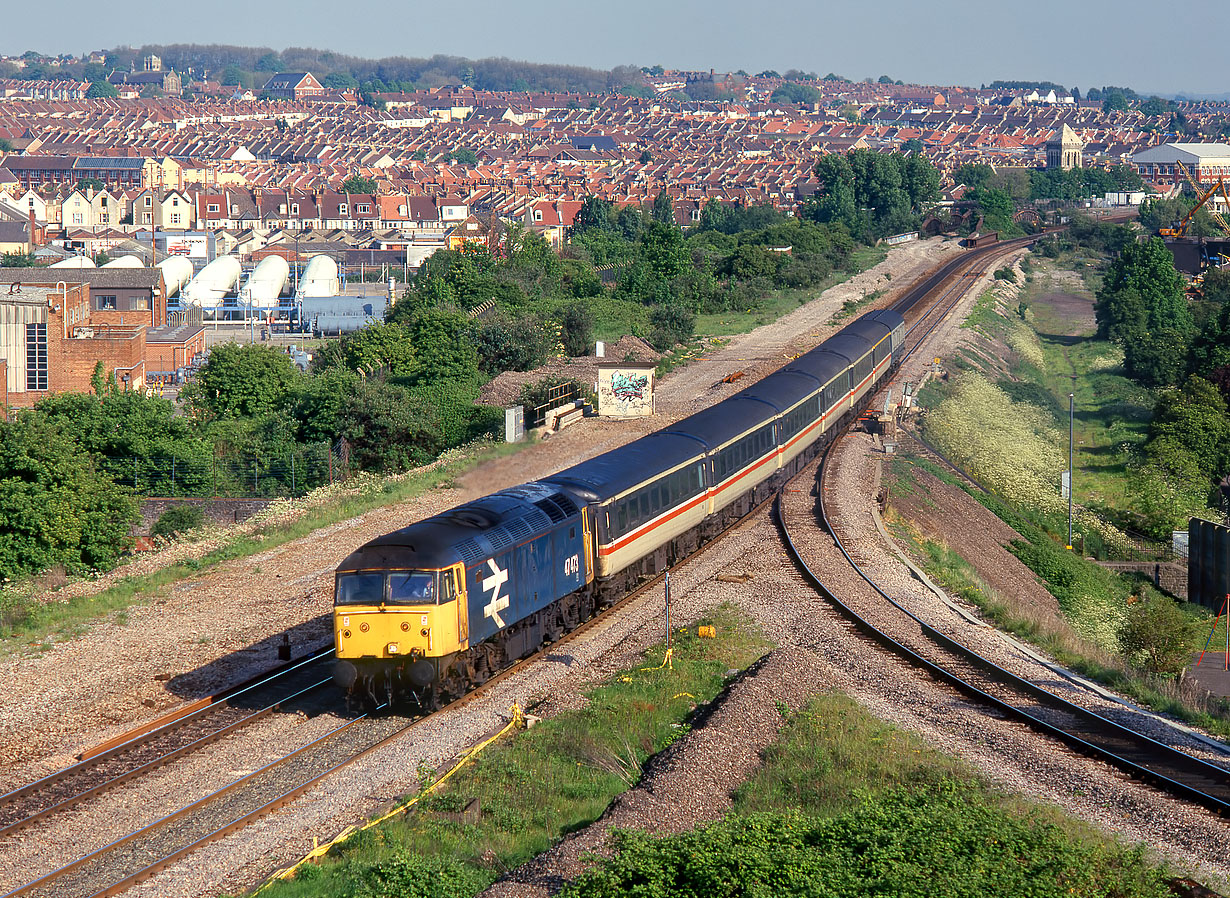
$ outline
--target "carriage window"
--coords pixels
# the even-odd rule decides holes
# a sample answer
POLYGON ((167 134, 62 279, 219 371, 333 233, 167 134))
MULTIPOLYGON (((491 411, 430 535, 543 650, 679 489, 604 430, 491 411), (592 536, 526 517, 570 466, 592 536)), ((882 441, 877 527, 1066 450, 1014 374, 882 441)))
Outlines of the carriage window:
POLYGON ((436 604, 435 573, 424 571, 395 571, 390 573, 390 604, 436 604))
POLYGON ((453 569, 442 572, 440 579, 441 593, 441 601, 446 602, 452 600, 456 595, 456 587, 454 573, 453 569))
POLYGON ((337 578, 335 604, 340 605, 381 604, 384 600, 384 575, 380 573, 365 573, 363 574, 345 574, 337 578))

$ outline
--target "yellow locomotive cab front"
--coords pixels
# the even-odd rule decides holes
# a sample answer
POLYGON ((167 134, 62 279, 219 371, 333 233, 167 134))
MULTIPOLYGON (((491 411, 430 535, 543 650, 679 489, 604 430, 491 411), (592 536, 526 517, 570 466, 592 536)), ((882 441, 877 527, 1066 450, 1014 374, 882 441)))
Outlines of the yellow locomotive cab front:
POLYGON ((334 627, 337 651, 339 681, 361 678, 403 679, 421 688, 436 679, 438 660, 468 647, 464 596, 456 587, 463 582, 460 566, 439 570, 384 570, 338 572, 335 588, 334 627))

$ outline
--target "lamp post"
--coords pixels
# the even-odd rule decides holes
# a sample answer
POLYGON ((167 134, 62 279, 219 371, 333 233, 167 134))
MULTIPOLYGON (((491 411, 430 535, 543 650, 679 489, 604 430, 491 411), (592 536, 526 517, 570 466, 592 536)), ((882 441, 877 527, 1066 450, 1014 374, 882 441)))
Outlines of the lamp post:
POLYGON ((1071 550, 1073 541, 1072 525, 1073 513, 1073 489, 1074 485, 1073 470, 1073 447, 1074 425, 1074 393, 1069 393, 1070 427, 1068 481, 1068 532, 1067 549, 1071 550))

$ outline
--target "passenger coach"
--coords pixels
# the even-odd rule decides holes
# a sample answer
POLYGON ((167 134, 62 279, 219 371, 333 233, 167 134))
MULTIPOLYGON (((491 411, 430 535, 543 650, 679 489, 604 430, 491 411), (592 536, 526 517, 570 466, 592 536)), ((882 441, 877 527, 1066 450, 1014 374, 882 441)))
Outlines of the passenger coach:
POLYGON ((372 541, 347 557, 337 570, 334 619, 340 684, 373 700, 405 696, 427 706, 457 694, 575 626, 653 574, 686 557, 783 485, 856 415, 901 354, 905 320, 893 311, 867 313, 809 352, 732 397, 647 436, 545 478, 470 502, 372 541))

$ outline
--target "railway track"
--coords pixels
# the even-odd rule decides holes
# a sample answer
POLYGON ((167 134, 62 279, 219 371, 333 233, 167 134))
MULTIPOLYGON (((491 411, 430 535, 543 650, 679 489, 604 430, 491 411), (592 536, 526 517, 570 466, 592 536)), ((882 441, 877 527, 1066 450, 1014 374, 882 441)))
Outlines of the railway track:
POLYGON ((327 666, 334 653, 329 648, 228 691, 167 715, 82 754, 78 763, 0 796, 0 839, 56 813, 66 812, 87 800, 151 772, 262 719, 291 702, 306 697, 328 687, 332 679, 327 666))
POLYGON ((1059 740, 1081 752, 1097 756, 1133 776, 1224 815, 1230 812, 1230 771, 1200 759, 1064 699, 990 661, 945 632, 916 616, 879 587, 848 550, 840 524, 833 523, 824 504, 827 464, 819 465, 817 513, 851 568, 865 581, 866 589, 855 590, 833 586, 834 571, 820 574, 808 563, 796 537, 798 525, 790 523, 778 500, 776 518, 787 552, 807 580, 870 638, 974 699, 1059 740))
MULTIPOLYGON (((360 715, 315 740, 183 808, 5 894, 1 898, 87 898, 116 894, 149 878, 200 847, 232 833, 292 801, 326 777, 407 733, 429 716, 453 712, 476 700, 532 661, 542 658, 610 619, 610 614, 632 603, 663 584, 664 572, 645 582, 605 610, 531 656, 504 669, 478 687, 430 715, 415 717, 360 715)), ((687 559, 698 559, 773 503, 771 495, 687 559)))
MULTIPOLYGON (((1205 761, 1065 699, 1001 667, 907 609, 874 581, 851 552, 843 523, 831 517, 825 502, 833 448, 817 465, 816 516, 862 584, 861 588, 833 586, 837 573, 830 565, 822 575, 809 565, 795 537, 796 524, 792 525, 783 509, 781 492, 775 504, 776 522, 790 558, 809 582, 869 637, 967 695, 1082 752, 1102 759, 1132 776, 1222 815, 1230 813, 1230 770, 1205 761)), ((918 349, 959 300, 965 278, 978 270, 967 255, 956 261, 968 263, 965 270, 951 263, 925 280, 931 284, 929 293, 942 292, 925 313, 917 316, 907 335, 908 354, 918 349)), ((903 297, 899 305, 911 310, 926 296, 927 292, 903 297)), ((979 261, 980 273, 989 268, 997 254, 979 261)), ((1125 720, 1134 715, 1125 709, 1125 720)))

